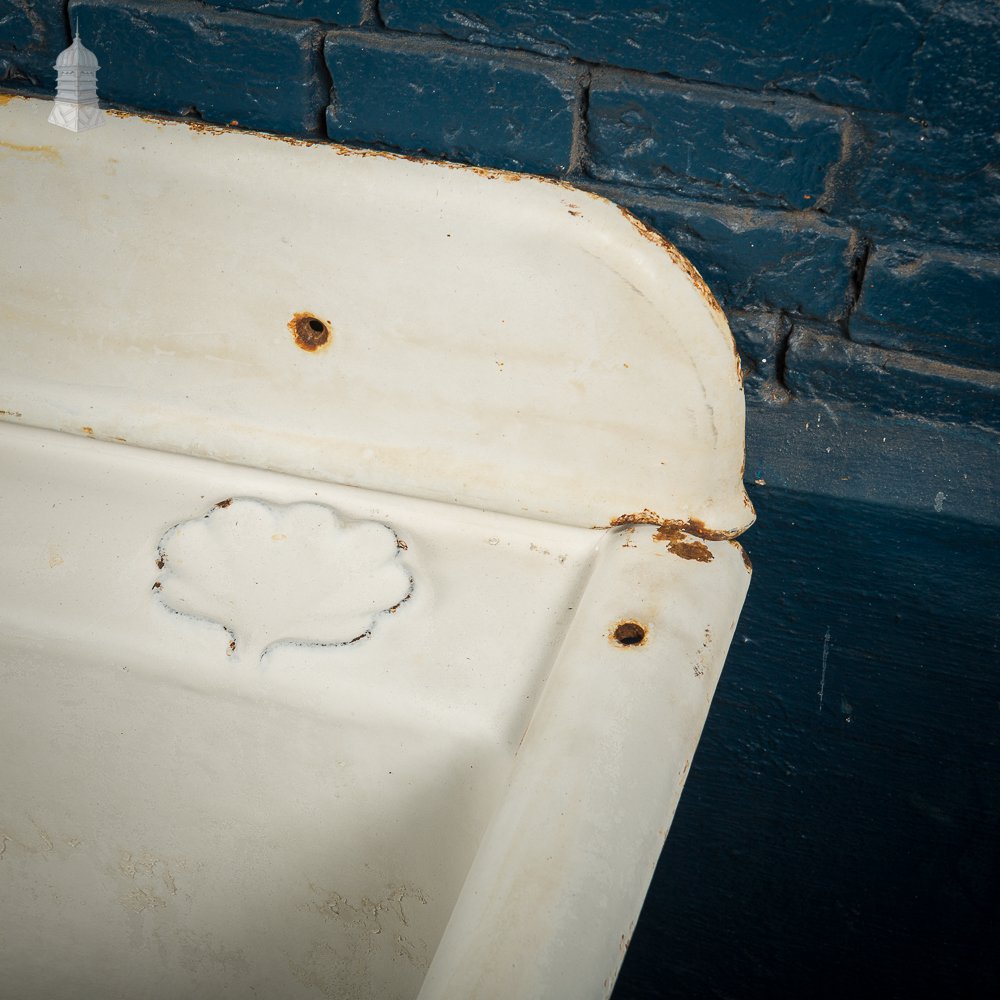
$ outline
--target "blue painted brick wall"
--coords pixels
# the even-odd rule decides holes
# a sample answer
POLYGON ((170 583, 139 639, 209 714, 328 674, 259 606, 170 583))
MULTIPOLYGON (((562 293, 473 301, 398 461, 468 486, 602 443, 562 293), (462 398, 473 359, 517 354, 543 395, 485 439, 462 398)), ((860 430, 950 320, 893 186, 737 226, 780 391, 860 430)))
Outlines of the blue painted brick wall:
POLYGON ((333 86, 327 116, 327 132, 332 139, 412 152, 473 164, 549 174, 564 174, 570 164, 580 72, 576 67, 521 53, 506 53, 416 37, 368 31, 333 31, 327 36, 325 54, 333 86))
POLYGON ((904 110, 913 57, 920 44, 921 19, 892 0, 840 0, 834 5, 805 0, 788 0, 778 3, 748 3, 743 0, 607 2, 599 0, 515 0, 503 4, 474 0, 457 4, 442 0, 381 0, 380 8, 388 28, 450 36, 489 45, 528 49, 552 55, 755 91, 774 89, 817 97, 835 104, 904 110))
POLYGON ((282 131, 297 135, 319 135, 322 131, 322 104, 329 90, 321 75, 320 51, 324 35, 317 24, 211 8, 184 0, 151 3, 140 0, 83 0, 71 6, 72 16, 101 63, 99 80, 100 94, 115 103, 220 123, 236 122, 251 128, 282 131))
POLYGON ((67 33, 64 5, 60 0, 37 2, 26 0, 0 0, 0 86, 31 92, 54 92, 56 75, 53 65, 58 54, 66 45, 67 33))
MULTIPOLYGON (((990 0, 783 0, 761 5, 738 0, 641 0, 628 4, 614 0, 463 0, 76 0, 68 10, 101 60, 100 93, 110 104, 219 123, 386 148, 478 165, 514 168, 564 178, 614 199, 675 241, 693 259, 731 315, 753 399, 774 402, 801 396, 835 399, 949 420, 978 419, 993 403, 1000 362, 997 310, 1000 204, 1000 5, 990 0), (924 364, 948 366, 933 389, 924 364)), ((38 93, 54 87, 53 59, 69 38, 64 0, 0 0, 0 72, 3 87, 38 93)))
POLYGON ((862 292, 851 324, 855 340, 1000 369, 1000 258, 909 243, 876 248, 868 260, 862 292))
POLYGON ((598 69, 593 73, 589 94, 588 133, 589 159, 587 171, 597 178, 664 189, 700 197, 798 209, 821 197, 827 178, 841 157, 842 131, 847 115, 810 102, 781 95, 740 94, 738 100, 716 88, 669 81, 648 75, 598 69))
POLYGON ((364 0, 211 0, 211 6, 226 9, 234 9, 300 20, 313 20, 329 24, 351 26, 360 24, 365 17, 367 6, 364 0))

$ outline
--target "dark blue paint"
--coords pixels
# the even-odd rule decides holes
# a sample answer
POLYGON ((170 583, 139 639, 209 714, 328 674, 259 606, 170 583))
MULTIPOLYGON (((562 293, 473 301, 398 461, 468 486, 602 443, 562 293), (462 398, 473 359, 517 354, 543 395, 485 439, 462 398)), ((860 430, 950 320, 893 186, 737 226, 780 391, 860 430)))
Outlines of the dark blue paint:
POLYGON ((718 88, 678 84, 653 77, 596 69, 590 86, 588 128, 589 172, 598 179, 649 186, 700 197, 732 199, 733 195, 748 203, 806 209, 821 197, 828 175, 841 157, 841 133, 846 116, 806 101, 780 96, 740 95, 738 100, 721 100, 718 88))
POLYGON ((560 57, 575 57, 597 63, 749 89, 774 88, 817 97, 832 103, 898 111, 905 109, 922 27, 934 5, 930 0, 905 5, 889 0, 839 0, 835 5, 814 0, 783 0, 779 3, 748 3, 743 0, 679 0, 627 2, 620 0, 514 0, 501 4, 480 0, 455 3, 448 0, 381 0, 380 8, 387 27, 424 33, 437 33, 490 45, 532 50, 560 57))
POLYGON ((308 136, 321 131, 321 111, 328 85, 319 55, 323 32, 314 24, 218 10, 184 0, 82 0, 71 5, 71 17, 79 19, 82 36, 100 60, 99 93, 105 101, 176 115, 193 115, 207 121, 225 124, 234 121, 245 127, 308 136))
POLYGON ((211 0, 211 5, 218 8, 239 10, 292 19, 307 20, 314 20, 328 24, 342 26, 355 26, 361 24, 366 8, 365 0, 211 0))
POLYGON ((863 290, 850 326, 852 337, 865 343, 933 355, 945 359, 993 369, 1000 368, 1000 257, 945 251, 939 248, 908 245, 877 246, 868 260, 863 290))
POLYGON ((42 1, 35 0, 0 0, 0 86, 13 87, 27 91, 53 92, 56 82, 54 63, 58 53, 70 43, 64 11, 65 4, 59 0, 42 1))
POLYGON ((1000 594, 1000 531, 934 514, 922 515, 754 487, 759 521, 743 539, 755 567, 750 592, 677 815, 614 995, 615 1000, 794 997, 840 1000, 861 994, 890 998, 988 997, 1000 972, 997 941, 1000 822, 1000 594))
POLYGON ((325 51, 333 86, 327 120, 330 138, 464 162, 533 172, 558 173, 569 168, 579 76, 571 67, 528 55, 496 53, 461 44, 364 32, 342 31, 329 34, 325 51))
MULTIPOLYGON (((870 234, 914 239, 921 243, 940 243, 979 248, 995 254, 998 248, 997 221, 1000 216, 1000 135, 944 124, 937 125, 909 118, 856 114, 846 163, 833 187, 827 209, 834 216, 854 224, 870 234)), ((993 114, 992 109, 983 109, 983 121, 993 114)))
MULTIPOLYGON (((826 398, 806 398, 799 394, 776 403, 751 397, 747 404, 745 481, 749 484, 765 484, 772 490, 801 492, 847 504, 880 505, 905 518, 910 513, 939 512, 947 519, 961 519, 994 528, 1000 527, 1000 475, 997 470, 998 434, 963 422, 937 422, 900 413, 888 413, 876 405, 852 403, 826 398)), ((844 376, 842 392, 849 392, 854 372, 844 376)))
POLYGON ((1000 372, 957 366, 903 352, 889 351, 847 340, 838 333, 796 324, 789 341, 785 361, 785 383, 793 394, 806 398, 834 399, 859 404, 877 412, 917 412, 929 419, 967 422, 1000 431, 1000 372))
POLYGON ((780 364, 791 325, 790 319, 782 313, 757 311, 730 311, 727 317, 740 355, 744 387, 747 394, 773 402, 786 400, 789 394, 781 382, 780 364))
POLYGON ((953 128, 956 133, 972 132, 986 138, 1000 130, 1000 70, 998 66, 998 40, 1000 36, 1000 4, 986 0, 952 0, 948 3, 936 4, 923 29, 920 46, 914 57, 912 82, 906 110, 911 116, 953 128))

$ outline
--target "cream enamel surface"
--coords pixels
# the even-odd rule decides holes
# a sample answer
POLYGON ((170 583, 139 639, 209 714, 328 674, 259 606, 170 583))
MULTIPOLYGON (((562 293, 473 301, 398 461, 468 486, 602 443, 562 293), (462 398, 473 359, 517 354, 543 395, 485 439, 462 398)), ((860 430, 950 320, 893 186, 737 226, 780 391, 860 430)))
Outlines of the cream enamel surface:
POLYGON ((19 238, 9 243, 11 281, 0 303, 6 362, 0 409, 21 412, 22 422, 107 437, 355 485, 589 526, 648 508, 666 518, 697 519, 734 535, 753 519, 742 488, 743 399, 732 341, 722 314, 663 247, 643 237, 616 206, 589 194, 543 181, 285 142, 247 134, 193 131, 183 124, 116 118, 98 134, 64 135, 46 124, 41 101, 13 100, 0 108, 0 221, 19 238), (328 322, 334 334, 328 348, 311 354, 296 347, 287 325, 301 311, 328 322))
POLYGON ((0 101, 0 223, 4 228, 0 334, 0 962, 5 989, 23 1000, 250 997, 439 1000, 608 997, 678 801, 750 580, 739 546, 645 524, 608 528, 621 514, 704 524, 712 532, 735 536, 753 517, 741 484, 744 403, 726 320, 682 261, 601 198, 538 180, 113 116, 100 131, 76 135, 45 125, 45 101, 0 101), (329 325, 331 342, 312 353, 298 347, 287 324, 303 312, 329 325), (643 642, 623 647, 613 636, 623 620, 643 629, 643 642))

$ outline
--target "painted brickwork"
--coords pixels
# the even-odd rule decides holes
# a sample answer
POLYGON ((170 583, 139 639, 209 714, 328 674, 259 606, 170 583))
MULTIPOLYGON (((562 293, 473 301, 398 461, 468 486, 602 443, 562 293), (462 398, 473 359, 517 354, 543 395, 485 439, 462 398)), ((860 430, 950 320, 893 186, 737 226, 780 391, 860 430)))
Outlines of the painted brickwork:
MULTIPOLYGON (((107 103, 158 113, 560 176, 615 200, 673 240, 697 265, 724 306, 743 359, 750 406, 746 478, 760 520, 745 539, 756 573, 700 748, 614 995, 617 1000, 879 996, 912 1000, 989 996, 1000 977, 996 940, 1000 827, 997 657, 1000 526, 996 431, 1000 426, 1000 4, 993 0, 634 0, 213 0, 78 0, 70 10, 101 62, 100 86, 107 103)), ((51 94, 56 54, 69 42, 66 0, 0 0, 0 88, 51 94)))
MULTIPOLYGON (((1000 137, 1000 6, 989 0, 843 0, 833 5, 807 0, 760 4, 721 0, 620 3, 613 0, 512 0, 508 3, 386 0, 77 0, 69 11, 102 61, 101 92, 108 103, 161 113, 532 172, 569 179, 621 203, 676 242, 701 270, 731 316, 747 370, 751 398, 775 401, 803 394, 1000 427, 994 402, 1000 361, 997 296, 1000 270, 1000 137), (830 350, 791 350, 806 343, 830 344, 830 350)), ((67 42, 68 18, 62 0, 0 0, 0 75, 7 88, 39 92, 54 88, 53 57, 67 42)))

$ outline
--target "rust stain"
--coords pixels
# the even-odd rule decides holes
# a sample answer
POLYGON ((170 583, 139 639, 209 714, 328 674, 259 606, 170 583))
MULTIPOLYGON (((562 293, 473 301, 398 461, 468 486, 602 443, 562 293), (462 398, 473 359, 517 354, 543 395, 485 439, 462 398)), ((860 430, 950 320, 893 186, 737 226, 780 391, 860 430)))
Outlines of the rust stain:
POLYGON ((670 552, 682 558, 707 563, 713 561, 713 555, 707 546, 701 541, 691 537, 687 529, 691 522, 663 521, 651 538, 655 541, 665 541, 670 552))
POLYGON ((703 542, 697 541, 686 542, 675 541, 668 543, 668 550, 684 559, 707 563, 713 561, 713 556, 711 552, 703 542))
POLYGON ((158 569, 162 570, 165 565, 165 557, 161 550, 158 554, 158 557, 155 563, 158 569))
POLYGON ((235 653, 236 648, 236 644, 235 639, 231 639, 228 645, 229 654, 235 653))
POLYGON ((23 414, 19 411, 13 410, 0 409, 0 416, 8 416, 16 418, 21 418, 23 414))
POLYGON ((0 107, 1 107, 7 104, 11 101, 14 100, 17 95, 9 94, 0 94, 0 107))
MULTIPOLYGON (((525 176, 514 172, 458 163, 450 161, 440 161, 441 165, 449 169, 465 169, 487 179, 498 179, 513 183, 520 182, 525 176)), ((418 162, 428 162, 424 159, 413 157, 412 159, 418 162)))
POLYGON ((621 935, 620 944, 620 950, 622 955, 624 955, 631 943, 632 936, 635 928, 635 920, 629 922, 628 928, 626 933, 621 935))
POLYGON ((156 581, 152 586, 152 591, 157 591, 161 589, 162 585, 161 581, 156 581))
POLYGON ((231 497, 220 501, 215 504, 215 508, 222 509, 228 508, 233 502, 233 498, 231 497))
POLYGON ((149 114, 134 112, 129 112, 119 109, 106 108, 105 114, 124 119, 135 118, 154 125, 161 127, 167 124, 171 119, 163 117, 159 117, 149 114))
POLYGON ((408 546, 406 542, 401 539, 397 538, 396 543, 398 549, 403 550, 407 550, 408 546))
POLYGON ((307 352, 314 353, 328 346, 331 339, 331 330, 329 324, 310 313, 295 313, 287 325, 298 347, 307 352))
POLYGON ((196 120, 166 116, 158 116, 147 113, 108 108, 105 113, 123 119, 132 118, 161 127, 171 124, 184 124, 192 131, 215 135, 231 134, 235 132, 273 141, 278 141, 296 146, 334 145, 330 143, 320 143, 310 140, 240 128, 237 120, 230 121, 227 126, 216 125, 196 120))
POLYGON ((93 437, 94 433, 93 428, 89 426, 82 426, 81 430, 85 435, 93 437))
POLYGON ((128 443, 124 437, 114 436, 110 440, 120 443, 128 443))
POLYGON ((37 154, 54 162, 61 162, 61 156, 55 148, 49 146, 35 145, 24 145, 0 140, 0 148, 24 153, 37 154))
POLYGON ((737 542, 731 539, 728 543, 737 549, 741 556, 748 573, 752 573, 752 563, 745 549, 737 542))
MULTIPOLYGON (((686 534, 701 539, 713 541, 732 539, 738 532, 708 528, 704 521, 698 518, 691 517, 686 520, 674 519, 665 519, 646 507, 642 512, 623 514, 611 519, 608 526, 617 527, 625 525, 648 524, 658 526, 658 531, 652 536, 656 541, 668 541, 678 538, 678 534, 686 534)), ((708 559, 702 557, 702 561, 711 561, 710 552, 708 559)))
POLYGON ((195 120, 181 119, 180 122, 184 124, 192 131, 212 135, 218 135, 231 134, 237 130, 242 134, 250 134, 267 140, 284 142, 290 145, 310 147, 318 144, 314 141, 238 128, 238 122, 234 121, 227 126, 214 125, 195 120))
POLYGON ((648 639, 648 629, 640 623, 630 619, 623 619, 616 623, 609 631, 608 638, 615 646, 630 648, 645 645, 648 639))
POLYGON ((708 528, 702 520, 695 518, 690 518, 683 524, 683 530, 690 534, 703 539, 717 541, 725 540, 732 537, 732 532, 722 531, 708 528))
POLYGON ((663 519, 659 515, 647 508, 639 513, 633 513, 620 515, 612 519, 610 523, 612 527, 624 525, 639 524, 660 524, 663 519))

